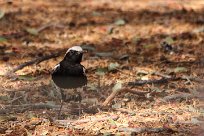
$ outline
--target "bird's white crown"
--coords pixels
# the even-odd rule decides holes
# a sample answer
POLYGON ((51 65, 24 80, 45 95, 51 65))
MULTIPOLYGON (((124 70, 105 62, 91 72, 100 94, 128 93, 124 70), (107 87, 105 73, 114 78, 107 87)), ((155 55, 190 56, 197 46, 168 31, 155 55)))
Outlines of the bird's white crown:
POLYGON ((79 46, 72 46, 74 47, 69 48, 66 53, 67 53, 71 50, 81 52, 84 50, 79 46))

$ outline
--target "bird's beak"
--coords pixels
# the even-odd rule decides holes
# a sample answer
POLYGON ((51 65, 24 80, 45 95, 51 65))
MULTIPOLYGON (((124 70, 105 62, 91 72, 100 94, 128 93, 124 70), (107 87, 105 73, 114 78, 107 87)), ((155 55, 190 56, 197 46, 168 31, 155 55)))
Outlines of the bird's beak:
POLYGON ((84 50, 80 53, 87 53, 89 51, 86 50, 84 50))

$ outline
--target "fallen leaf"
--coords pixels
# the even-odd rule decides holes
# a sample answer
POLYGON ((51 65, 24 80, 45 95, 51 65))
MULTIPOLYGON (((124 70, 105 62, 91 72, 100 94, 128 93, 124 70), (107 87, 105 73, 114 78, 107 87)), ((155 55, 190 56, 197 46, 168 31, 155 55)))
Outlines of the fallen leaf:
POLYGON ((92 13, 93 16, 101 16, 102 14, 100 12, 94 11, 92 13))
POLYGON ((0 43, 3 42, 7 41, 7 39, 5 38, 0 36, 0 43))
POLYGON ((2 19, 4 17, 5 13, 4 11, 0 11, 0 19, 2 19))
POLYGON ((106 75, 104 74, 109 71, 108 70, 107 68, 98 68, 95 73, 96 74, 100 76, 106 75))
POLYGON ((111 71, 116 70, 119 66, 120 65, 116 62, 117 63, 110 63, 108 67, 108 71, 111 71))
POLYGON ((37 36, 39 33, 37 29, 33 28, 26 28, 26 32, 27 32, 32 35, 37 36))
POLYGON ((119 19, 115 21, 114 24, 120 26, 127 24, 125 23, 127 22, 123 19, 119 19))
POLYGON ((189 71, 188 70, 188 69, 184 67, 176 67, 174 70, 175 73, 180 73, 189 71))
POLYGON ((169 44, 173 44, 174 42, 173 38, 171 37, 166 37, 164 40, 164 42, 167 42, 169 44))
POLYGON ((112 89, 112 91, 117 91, 121 89, 122 87, 122 82, 121 81, 117 81, 117 82, 112 89))

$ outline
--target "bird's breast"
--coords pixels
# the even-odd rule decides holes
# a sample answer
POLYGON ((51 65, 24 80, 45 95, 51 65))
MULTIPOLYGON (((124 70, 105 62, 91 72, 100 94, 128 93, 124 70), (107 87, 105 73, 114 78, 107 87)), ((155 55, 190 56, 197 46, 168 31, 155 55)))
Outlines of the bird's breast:
POLYGON ((53 74, 52 79, 57 86, 61 88, 65 88, 68 89, 81 87, 86 85, 87 83, 87 77, 83 75, 81 76, 64 76, 58 75, 54 75, 53 74))

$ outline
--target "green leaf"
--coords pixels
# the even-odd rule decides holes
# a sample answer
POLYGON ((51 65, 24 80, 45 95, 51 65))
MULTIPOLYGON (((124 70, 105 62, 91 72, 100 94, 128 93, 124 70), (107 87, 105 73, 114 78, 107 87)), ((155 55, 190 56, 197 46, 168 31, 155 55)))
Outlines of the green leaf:
POLYGON ((26 28, 26 30, 29 34, 37 36, 39 33, 37 29, 33 28, 26 28))
POLYGON ((112 125, 116 125, 115 121, 113 119, 109 119, 110 124, 112 125))
POLYGON ((19 75, 18 78, 20 80, 32 81, 36 79, 36 77, 34 77, 27 75, 19 75))
POLYGON ((127 22, 123 19, 120 19, 116 20, 114 24, 120 26, 127 24, 125 23, 127 22))
POLYGON ((122 87, 122 82, 118 81, 117 82, 112 89, 112 91, 117 91, 121 89, 122 87))
POLYGON ((163 40, 169 44, 173 44, 174 43, 174 39, 173 41, 172 37, 167 37, 163 40))
POLYGON ((184 67, 176 67, 174 70, 175 73, 180 73, 189 71, 188 70, 188 69, 184 67))
POLYGON ((5 38, 0 36, 0 43, 3 42, 7 41, 7 39, 5 38))
POLYGON ((111 26, 107 28, 107 32, 108 34, 112 34, 114 29, 114 28, 115 27, 111 26))
POLYGON ((94 11, 92 13, 93 16, 101 16, 102 14, 100 12, 94 11))
POLYGON ((120 65, 116 62, 117 63, 110 63, 108 67, 108 71, 111 71, 116 70, 119 66, 120 65))
POLYGON ((100 76, 106 75, 104 74, 109 71, 108 70, 107 68, 98 68, 96 72, 94 73, 96 74, 100 76))
POLYGON ((142 46, 146 49, 151 49, 155 47, 155 45, 151 44, 146 45, 142 46))
POLYGON ((132 42, 135 46, 140 40, 140 38, 136 36, 135 35, 132 39, 132 42))
POLYGON ((96 56, 103 57, 109 57, 113 55, 113 53, 111 52, 99 52, 95 53, 96 56))
POLYGON ((2 19, 4 17, 5 13, 4 11, 0 11, 0 19, 2 19))

